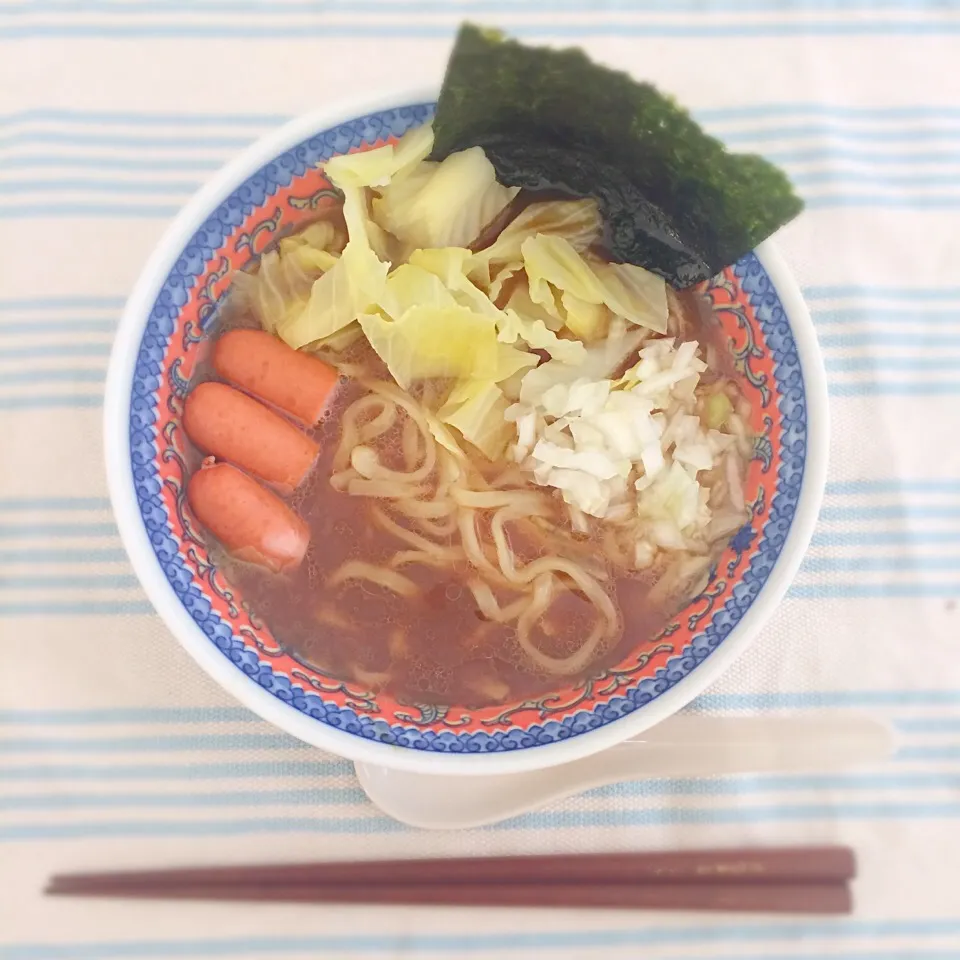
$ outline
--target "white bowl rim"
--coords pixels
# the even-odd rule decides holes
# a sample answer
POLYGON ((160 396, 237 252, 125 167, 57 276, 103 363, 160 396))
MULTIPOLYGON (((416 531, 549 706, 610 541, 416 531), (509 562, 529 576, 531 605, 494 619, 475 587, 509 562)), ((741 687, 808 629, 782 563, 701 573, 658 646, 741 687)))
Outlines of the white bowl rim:
POLYGON ((129 408, 136 360, 146 321, 164 281, 190 239, 217 206, 253 173, 282 153, 320 132, 361 116, 401 106, 436 101, 438 87, 407 90, 343 102, 294 119, 256 141, 218 171, 179 212, 148 259, 125 305, 111 353, 106 381, 103 425, 109 494, 122 541, 139 580, 156 611, 184 649, 224 689, 265 720, 305 742, 354 761, 434 774, 487 775, 545 768, 595 753, 641 733, 675 713, 715 681, 755 638, 784 595, 798 569, 813 532, 826 480, 829 434, 826 378, 813 324, 796 281, 771 241, 765 241, 754 251, 771 280, 789 321, 801 365, 807 411, 807 449, 800 495, 787 538, 765 584, 733 630, 704 661, 671 688, 641 708, 597 728, 562 741, 507 752, 467 754, 431 752, 382 743, 339 730, 305 714, 274 696, 235 666, 198 627, 169 584, 149 542, 137 502, 130 463, 129 408))

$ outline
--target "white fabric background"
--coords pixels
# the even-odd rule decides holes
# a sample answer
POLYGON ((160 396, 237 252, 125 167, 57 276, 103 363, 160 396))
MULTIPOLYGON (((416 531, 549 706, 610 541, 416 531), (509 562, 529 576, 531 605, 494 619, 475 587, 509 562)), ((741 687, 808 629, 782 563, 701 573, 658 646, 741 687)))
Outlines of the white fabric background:
POLYGON ((3 960, 479 956, 784 958, 843 957, 871 960, 960 957, 960 448, 960 5, 912 0, 679 0, 554 1, 320 0, 145 2, 138 0, 0 2, 0 732, 0 956, 3 960), (902 741, 897 757, 882 768, 843 775, 642 782, 597 791, 492 829, 439 835, 398 828, 365 803, 347 764, 296 743, 247 714, 199 672, 152 614, 126 562, 110 516, 101 461, 100 395, 112 328, 141 265, 175 210, 213 169, 265 129, 337 98, 439 81, 455 25, 465 14, 499 24, 531 40, 583 44, 593 56, 671 90, 713 131, 740 149, 758 150, 786 166, 809 208, 779 239, 811 305, 828 365, 834 426, 830 485, 812 550, 790 595, 752 649, 695 707, 711 711, 864 710, 894 722, 902 741), (39 893, 48 873, 70 869, 318 858, 647 848, 836 840, 854 844, 863 861, 854 918, 836 921, 564 912, 463 911, 47 901, 39 893))

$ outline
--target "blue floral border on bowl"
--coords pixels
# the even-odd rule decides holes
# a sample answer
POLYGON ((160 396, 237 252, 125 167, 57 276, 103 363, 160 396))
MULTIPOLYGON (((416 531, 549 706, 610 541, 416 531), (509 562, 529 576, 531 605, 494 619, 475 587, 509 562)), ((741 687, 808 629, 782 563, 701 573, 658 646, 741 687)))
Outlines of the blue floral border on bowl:
POLYGON ((560 719, 490 733, 422 730, 410 725, 398 725, 325 701, 274 670, 236 636, 197 587, 169 527, 169 518, 161 498, 161 483, 157 469, 156 409, 164 356, 180 312, 207 263, 249 213, 316 163, 392 134, 398 136, 432 117, 434 104, 421 104, 377 112, 319 133, 277 157, 238 187, 196 232, 164 282, 149 317, 139 348, 132 386, 129 419, 131 461, 137 502, 156 558, 178 598, 201 630, 236 666, 274 696, 314 719, 355 736, 413 749, 454 753, 493 753, 533 747, 564 740, 609 723, 653 701, 684 678, 712 653, 738 624, 759 593, 775 565, 788 534, 801 491, 807 445, 807 413, 801 365, 787 317, 772 283, 755 254, 747 254, 733 268, 748 296, 773 358, 783 433, 777 483, 760 539, 730 597, 713 615, 708 626, 652 676, 606 702, 560 719))

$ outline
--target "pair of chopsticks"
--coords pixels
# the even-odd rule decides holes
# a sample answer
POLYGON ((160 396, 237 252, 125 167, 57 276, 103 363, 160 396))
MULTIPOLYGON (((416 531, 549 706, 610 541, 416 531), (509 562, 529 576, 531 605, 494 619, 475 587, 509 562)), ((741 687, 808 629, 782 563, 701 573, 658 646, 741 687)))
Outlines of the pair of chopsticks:
POLYGON ((420 905, 649 909, 834 914, 851 912, 850 882, 856 874, 854 853, 847 847, 824 847, 769 848, 658 853, 635 853, 301 864, 180 869, 140 872, 71 874, 53 876, 46 891, 49 895, 232 901, 420 905))

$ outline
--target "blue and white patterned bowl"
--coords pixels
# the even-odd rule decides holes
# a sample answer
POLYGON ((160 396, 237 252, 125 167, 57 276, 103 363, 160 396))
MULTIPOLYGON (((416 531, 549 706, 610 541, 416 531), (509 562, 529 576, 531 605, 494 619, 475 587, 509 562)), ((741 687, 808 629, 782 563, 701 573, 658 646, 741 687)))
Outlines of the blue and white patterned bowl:
POLYGON ((316 164, 338 153, 375 146, 431 118, 431 95, 393 95, 387 100, 326 111, 294 121, 256 143, 214 177, 184 208, 151 256, 127 304, 111 358, 105 404, 106 457, 111 497, 123 541, 149 598, 178 640, 214 679, 262 717, 306 741, 352 759, 428 772, 491 773, 548 766, 598 751, 664 719, 699 693, 740 654, 783 596, 808 544, 823 490, 827 453, 827 403, 824 372, 810 319, 791 274, 768 242, 704 286, 727 332, 753 406, 756 449, 746 486, 753 517, 733 539, 708 586, 659 637, 641 643, 624 661, 589 680, 536 700, 481 710, 413 706, 317 672, 288 656, 211 561, 184 500, 185 472, 180 418, 187 380, 204 347, 203 331, 229 285, 231 273, 256 258, 280 231, 308 220, 333 197, 316 164))

